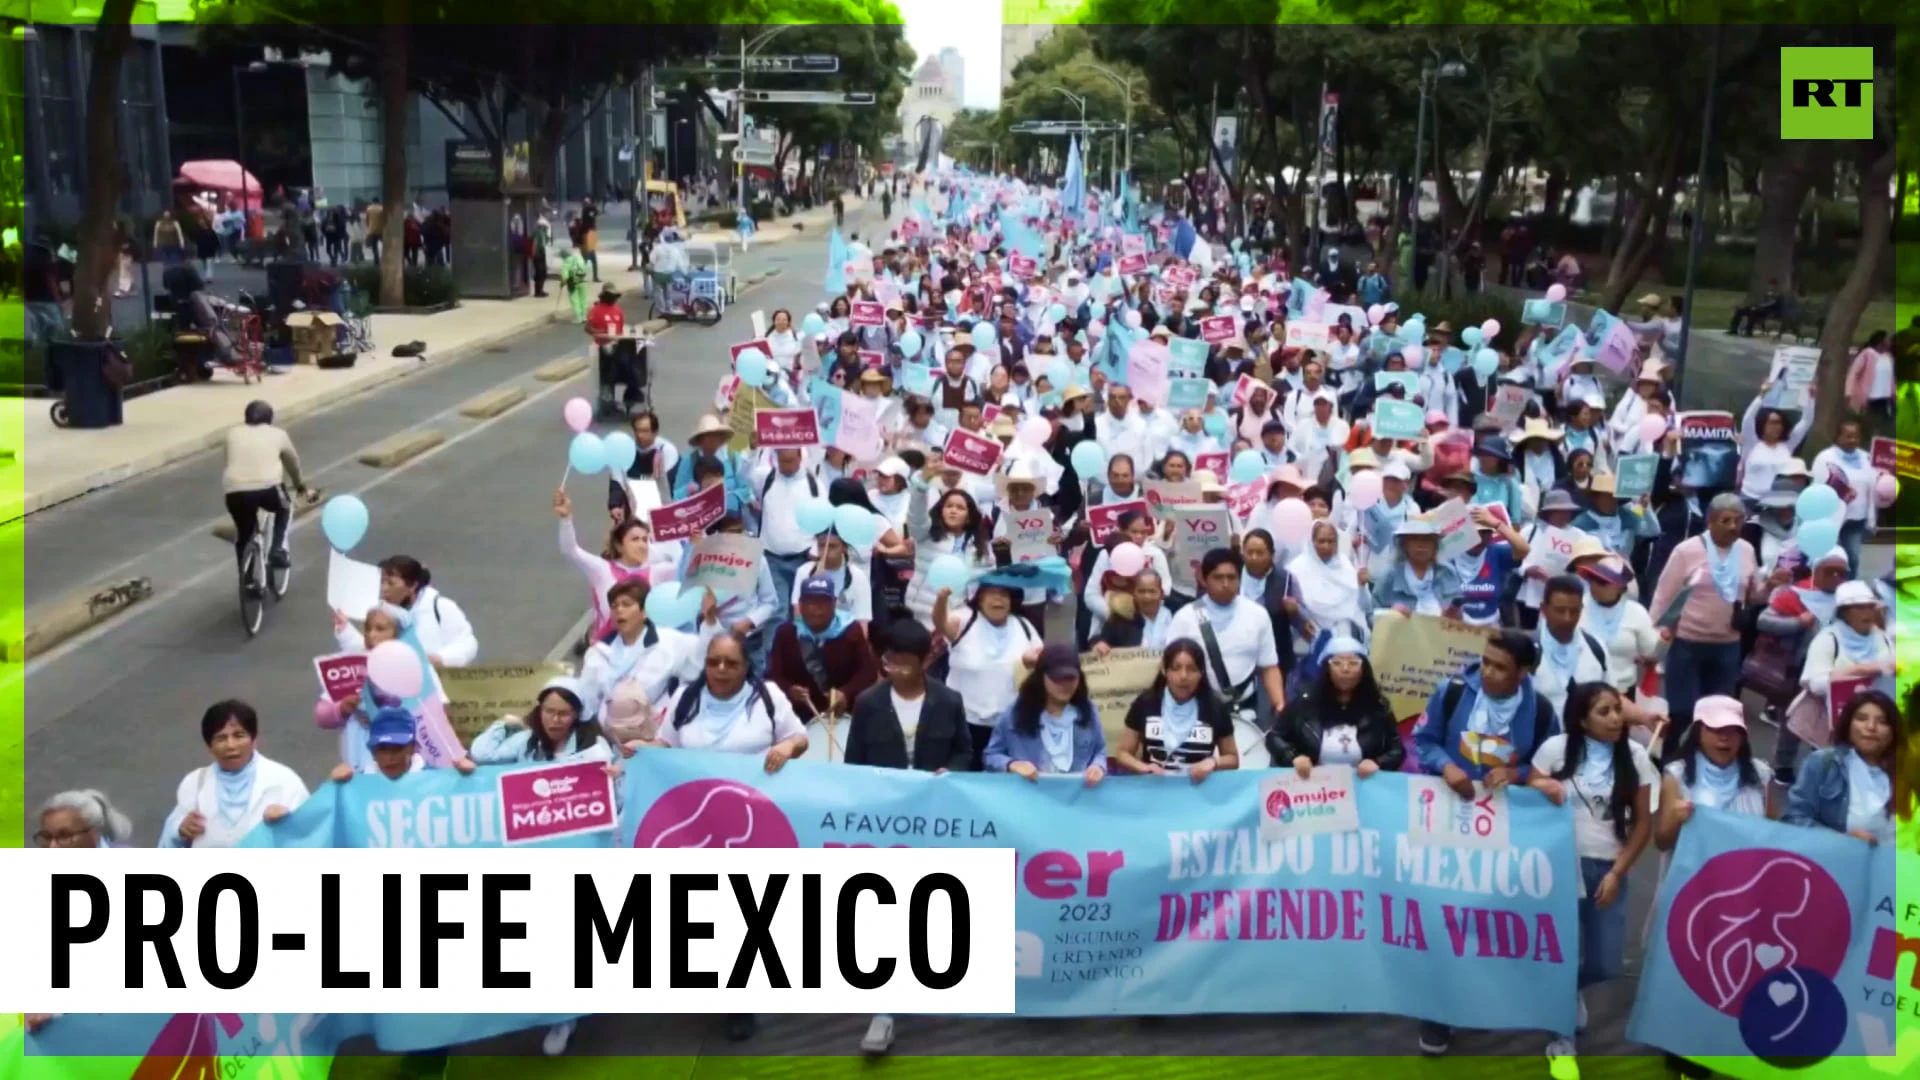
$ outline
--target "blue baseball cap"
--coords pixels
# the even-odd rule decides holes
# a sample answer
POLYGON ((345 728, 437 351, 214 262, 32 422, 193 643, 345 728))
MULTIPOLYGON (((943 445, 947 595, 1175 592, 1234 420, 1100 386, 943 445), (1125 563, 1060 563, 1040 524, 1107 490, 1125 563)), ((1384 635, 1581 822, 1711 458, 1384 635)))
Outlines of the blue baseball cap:
POLYGON ((800 592, 800 599, 822 599, 833 600, 837 598, 837 590, 834 583, 830 577, 823 575, 815 575, 803 582, 800 592))
POLYGON ((390 707, 379 709, 369 720, 368 748, 407 746, 415 743, 416 723, 412 714, 403 708, 390 707))

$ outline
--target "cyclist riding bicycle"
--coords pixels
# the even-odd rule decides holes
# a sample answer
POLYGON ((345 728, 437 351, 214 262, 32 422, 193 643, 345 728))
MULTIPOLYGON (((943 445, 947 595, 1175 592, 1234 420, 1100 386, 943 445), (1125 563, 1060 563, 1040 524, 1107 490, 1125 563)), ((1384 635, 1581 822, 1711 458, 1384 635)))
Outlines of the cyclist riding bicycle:
POLYGON ((236 556, 242 565, 257 528, 257 514, 263 509, 270 511, 275 521, 269 550, 269 565, 277 569, 291 565, 286 541, 292 513, 285 486, 289 480, 296 491, 306 493, 296 449, 287 433, 273 425, 274 414, 271 405, 257 399, 246 406, 243 425, 229 429, 226 440, 226 462, 222 480, 226 507, 234 522, 236 556))

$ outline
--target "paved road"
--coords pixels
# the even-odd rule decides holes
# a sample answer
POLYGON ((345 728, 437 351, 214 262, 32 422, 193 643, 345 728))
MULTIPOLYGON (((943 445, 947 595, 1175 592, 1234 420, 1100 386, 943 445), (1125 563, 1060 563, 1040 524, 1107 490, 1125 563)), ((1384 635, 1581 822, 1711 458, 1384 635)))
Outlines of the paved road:
MULTIPOLYGON (((27 670, 28 805, 70 787, 99 787, 134 818, 140 843, 153 843, 180 775, 206 761, 196 730, 199 713, 218 697, 237 696, 261 709, 264 752, 317 779, 334 764, 336 741, 309 721, 316 688, 309 660, 332 647, 324 595, 325 542, 317 528, 295 526, 295 584, 258 639, 247 641, 237 620, 230 549, 206 535, 219 516, 217 453, 32 516, 25 531, 29 603, 124 573, 152 576, 158 594, 128 615, 37 660, 27 670)), ((580 579, 558 555, 548 500, 565 455, 560 402, 592 390, 588 378, 551 386, 529 379, 534 366, 582 348, 572 328, 554 328, 301 420, 290 429, 319 486, 362 494, 374 519, 359 556, 412 553, 432 568, 435 582, 466 608, 479 632, 483 662, 543 657, 563 641, 586 605, 580 579), (445 430, 449 443, 399 470, 371 470, 352 460, 362 446, 415 426, 445 430), (532 400, 493 422, 467 421, 454 412, 467 397, 509 382, 530 387, 532 400)), ((1412 1054, 1416 1026, 1400 1018, 1251 1016, 1176 1018, 1152 1025, 1126 1019, 1031 1021, 907 1018, 899 1026, 900 1055, 1167 1055, 1155 1073, 1218 1072, 1195 1055, 1314 1055, 1288 1069, 1329 1076, 1346 1071, 1331 1056, 1412 1054)), ((584 1021, 569 1061, 514 1066, 584 1077, 598 1054, 685 1059, 668 1067, 691 1078, 818 1072, 804 1055, 855 1055, 865 1017, 768 1017, 752 1042, 726 1043, 715 1020, 609 1015, 584 1021)), ((729 343, 747 338, 750 310, 807 309, 821 296, 822 242, 809 237, 744 255, 741 274, 777 265, 785 272, 745 295, 719 328, 675 327, 655 350, 654 397, 670 435, 680 436, 709 404, 729 343)), ((1469 1066, 1487 1075, 1532 1075, 1540 1069, 1540 1034, 1461 1034, 1456 1053, 1510 1057, 1469 1066)), ((1626 978, 1592 995, 1593 1026, 1582 1044, 1591 1055, 1635 1055, 1622 1034, 1634 984, 1626 978)), ((1658 1059, 1593 1057, 1589 1077, 1652 1076, 1658 1059)), ((537 1055, 538 1033, 522 1033, 462 1049, 466 1055, 537 1055)), ((1654 885, 1649 857, 1628 890, 1634 938, 1645 923, 1654 885)), ((1065 1077, 1138 1070, 1116 1058, 1085 1058, 1044 1066, 1065 1077)), ((568 486, 585 519, 603 502, 604 482, 575 480, 568 486)), ((342 1061, 340 1076, 381 1076, 391 1061, 342 1061)), ((952 1064, 929 1059, 908 1068, 914 1076, 957 1073, 952 1064)), ((1378 1063, 1367 1068, 1432 1076, 1433 1065, 1378 1063)), ((454 1072, 479 1077, 485 1060, 469 1056, 454 1072)), ((871 229, 878 216, 859 212, 850 226, 871 229)))

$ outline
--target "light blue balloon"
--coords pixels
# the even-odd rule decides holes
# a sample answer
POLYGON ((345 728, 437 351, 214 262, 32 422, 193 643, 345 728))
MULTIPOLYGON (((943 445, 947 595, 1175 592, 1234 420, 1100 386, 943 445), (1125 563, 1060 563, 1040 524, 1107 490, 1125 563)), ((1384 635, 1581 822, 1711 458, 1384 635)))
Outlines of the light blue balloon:
POLYGON ((601 439, 592 433, 583 432, 574 436, 569 448, 568 455, 569 464, 574 472, 584 475, 592 475, 604 471, 607 463, 604 445, 601 439))
POLYGON ((849 504, 838 507, 834 511, 832 528, 847 545, 856 548, 869 547, 878 537, 878 526, 873 513, 861 506, 849 504))
POLYGON ((330 544, 337 550, 344 553, 350 552, 363 538, 369 526, 370 516, 367 507, 358 497, 351 495, 342 495, 331 498, 322 510, 322 529, 330 544))
POLYGON ((1056 303, 1049 306, 1046 312, 1046 320, 1056 323, 1063 321, 1067 316, 1067 310, 1064 305, 1056 303))
POLYGON ((1838 523, 1830 518, 1818 520, 1803 520, 1796 529, 1795 543, 1809 559, 1816 559, 1833 550, 1838 544, 1840 527, 1838 523))
POLYGON ((936 593, 944 589, 959 591, 967 585, 969 575, 967 565, 957 556, 949 554, 938 557, 930 564, 927 573, 928 586, 936 593))
POLYGON ((676 580, 654 585, 649 591, 645 605, 646 614, 657 627, 676 628, 686 621, 681 618, 684 607, 682 603, 682 584, 676 580))
POLYGON ((1070 455, 1070 461, 1076 473, 1082 481, 1104 477, 1107 462, 1107 454, 1103 447, 1093 440, 1085 440, 1076 445, 1070 455))
MULTIPOLYGON (((1826 522, 1833 518, 1842 505, 1839 495, 1831 486, 1823 483, 1816 483, 1803 490, 1796 499, 1796 514, 1802 530, 1811 525, 1826 522)), ((1803 550, 1815 557, 1825 554, 1831 545, 1826 548, 1810 549, 1803 546, 1803 550)))
POLYGON ((1225 416, 1217 412, 1205 414, 1203 418, 1203 428, 1206 433, 1217 439, 1224 439, 1228 430, 1228 423, 1225 416))
POLYGON ((1064 356, 1051 362, 1045 370, 1044 375, 1053 389, 1058 390, 1063 390, 1071 383, 1074 372, 1074 364, 1064 356))
POLYGON ((991 350, 997 345, 997 335, 994 327, 991 323, 982 322, 975 324, 970 333, 970 340, 976 349, 983 352, 991 350))
POLYGON ((1489 349, 1482 349, 1475 354, 1472 361, 1472 367, 1475 373, 1483 380, 1492 378, 1499 368, 1499 358, 1497 353, 1489 349))
POLYGON ((1404 322, 1401 328, 1403 336, 1411 342, 1424 343, 1426 335, 1426 323, 1417 317, 1404 322))
POLYGON ((1236 254, 1241 251, 1242 243, 1240 239, 1237 238, 1230 241, 1230 250, 1236 254))
POLYGON ((816 312, 806 314, 801 323, 801 330, 806 336, 813 337, 823 333, 826 325, 821 315, 816 312))
POLYGON ((816 536, 835 528, 835 508, 824 498, 811 498, 801 503, 796 510, 796 522, 807 535, 816 536))
POLYGON ((758 388, 766 386, 771 374, 770 361, 765 354, 756 349, 750 349, 742 352, 735 361, 736 373, 747 386, 758 388))
POLYGON ((1469 326, 1460 333, 1461 340, 1470 348, 1479 346, 1483 339, 1483 332, 1479 326, 1469 326))
POLYGON ((602 442, 607 471, 614 476, 624 475, 632 466, 637 456, 637 445, 631 436, 623 432, 613 432, 603 437, 602 442))
POLYGON ((899 338, 898 345, 903 355, 910 358, 919 356, 924 347, 924 341, 920 333, 916 330, 909 330, 899 338))
POLYGON ((1232 461, 1229 472, 1230 483, 1242 484, 1258 480, 1266 471, 1265 460, 1259 451, 1252 449, 1240 451, 1232 461))

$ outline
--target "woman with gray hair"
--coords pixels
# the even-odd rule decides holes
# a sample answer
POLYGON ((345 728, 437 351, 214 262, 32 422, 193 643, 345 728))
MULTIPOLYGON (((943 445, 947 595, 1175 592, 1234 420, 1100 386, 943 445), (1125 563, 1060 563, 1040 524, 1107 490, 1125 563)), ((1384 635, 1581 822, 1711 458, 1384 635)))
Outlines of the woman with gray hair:
POLYGON ((132 839, 133 827, 129 817, 115 809, 103 792, 89 789, 63 792, 48 799, 39 809, 37 830, 33 838, 36 846, 44 848, 101 848, 127 846, 132 839))
POLYGON ((1761 575, 1757 551, 1739 535, 1747 516, 1745 503, 1737 493, 1723 492, 1708 504, 1706 532, 1676 545, 1659 578, 1649 610, 1663 639, 1672 643, 1665 663, 1667 699, 1675 726, 1665 745, 1679 747, 1691 721, 1694 702, 1704 696, 1736 696, 1742 660, 1739 615, 1745 605, 1764 603, 1772 589, 1788 582, 1787 570, 1777 567, 1770 577, 1761 575), (1670 608, 1679 604, 1678 623, 1666 623, 1670 608))

